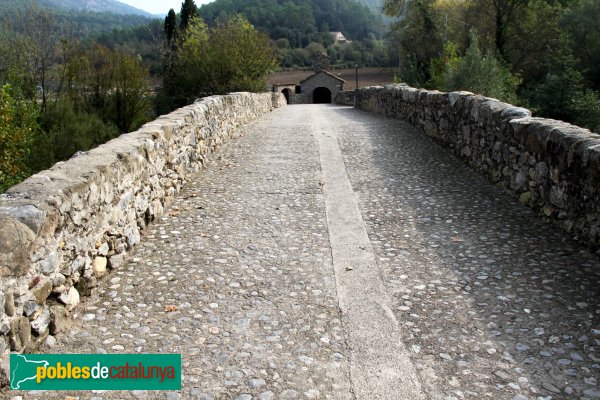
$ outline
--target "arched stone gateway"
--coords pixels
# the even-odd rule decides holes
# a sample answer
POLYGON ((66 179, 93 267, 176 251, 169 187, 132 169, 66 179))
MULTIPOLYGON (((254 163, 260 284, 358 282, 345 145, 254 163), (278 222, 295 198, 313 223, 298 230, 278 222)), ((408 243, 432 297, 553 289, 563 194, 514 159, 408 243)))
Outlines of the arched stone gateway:
POLYGON ((329 89, 325 87, 317 87, 313 92, 313 103, 316 104, 331 103, 332 101, 332 95, 330 89, 329 89))
POLYGON ((321 70, 309 76, 302 81, 293 83, 287 82, 273 82, 272 91, 275 93, 282 93, 289 104, 326 103, 332 103, 338 93, 344 90, 345 81, 337 76, 327 71, 321 70))
POLYGON ((290 99, 291 91, 289 88, 286 88, 281 91, 281 92, 285 97, 286 101, 288 104, 290 103, 290 99))

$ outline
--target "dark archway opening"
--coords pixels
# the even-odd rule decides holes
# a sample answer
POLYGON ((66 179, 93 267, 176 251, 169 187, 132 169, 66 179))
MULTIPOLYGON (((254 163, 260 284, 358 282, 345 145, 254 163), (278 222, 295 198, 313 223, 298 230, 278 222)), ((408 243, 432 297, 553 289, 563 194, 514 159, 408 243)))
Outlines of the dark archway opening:
POLYGON ((290 89, 286 88, 282 90, 282 92, 284 95, 286 99, 286 101, 289 105, 290 99, 290 89))
POLYGON ((313 92, 313 103, 317 104, 330 103, 332 102, 332 97, 331 92, 328 88, 322 87, 317 87, 313 92))

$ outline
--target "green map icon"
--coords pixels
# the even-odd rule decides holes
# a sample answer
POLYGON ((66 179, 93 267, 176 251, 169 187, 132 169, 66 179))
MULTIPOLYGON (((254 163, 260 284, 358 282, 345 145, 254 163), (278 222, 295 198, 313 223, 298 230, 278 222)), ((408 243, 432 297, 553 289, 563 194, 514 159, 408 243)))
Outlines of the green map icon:
POLYGON ((37 367, 47 367, 50 363, 45 360, 37 360, 29 359, 27 355, 15 354, 11 354, 10 388, 13 390, 20 390, 23 383, 31 380, 35 380, 37 376, 37 367))
POLYGON ((138 390, 181 390, 181 354, 22 354, 10 353, 10 390, 138 390))

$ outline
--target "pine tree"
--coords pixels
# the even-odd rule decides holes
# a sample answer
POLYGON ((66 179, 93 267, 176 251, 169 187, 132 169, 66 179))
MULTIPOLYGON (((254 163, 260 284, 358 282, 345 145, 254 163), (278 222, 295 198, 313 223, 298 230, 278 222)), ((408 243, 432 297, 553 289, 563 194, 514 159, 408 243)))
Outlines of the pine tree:
POLYGON ((182 5, 180 14, 181 18, 180 25, 180 32, 184 33, 190 22, 191 18, 198 16, 198 9, 194 1, 195 0, 185 0, 182 5))
POLYGON ((165 19, 164 27, 165 31, 165 35, 168 45, 172 45, 177 35, 177 30, 176 15, 173 9, 170 9, 165 19))

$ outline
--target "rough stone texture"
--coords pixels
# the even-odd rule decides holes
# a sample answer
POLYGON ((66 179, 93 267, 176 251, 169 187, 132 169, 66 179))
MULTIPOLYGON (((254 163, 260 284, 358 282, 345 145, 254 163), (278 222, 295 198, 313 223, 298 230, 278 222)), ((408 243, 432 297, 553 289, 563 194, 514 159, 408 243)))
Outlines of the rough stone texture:
POLYGON ((555 224, 600 253, 600 135, 592 133, 588 130, 559 121, 531 117, 531 111, 467 92, 447 93, 417 89, 402 85, 391 85, 384 87, 374 87, 361 89, 355 92, 344 92, 337 95, 336 102, 402 120, 414 126, 422 132, 446 145, 459 157, 463 159, 473 168, 515 194, 520 201, 536 210, 539 215, 555 224))
POLYGON ((126 254, 141 239, 141 233, 149 223, 160 217, 192 173, 202 168, 211 153, 229 139, 239 134, 239 126, 286 103, 283 96, 270 93, 261 94, 236 93, 225 96, 207 97, 145 125, 137 131, 129 133, 40 173, 13 187, 0 197, 0 296, 10 293, 11 301, 4 305, 9 323, 12 328, 11 344, 20 351, 31 342, 22 330, 30 327, 21 322, 25 304, 34 299, 42 307, 38 310, 30 307, 32 312, 42 312, 44 318, 35 325, 38 334, 49 325, 52 330, 59 331, 58 323, 63 318, 51 318, 61 313, 47 311, 46 304, 65 304, 69 309, 79 303, 79 294, 89 294, 97 279, 94 274, 101 276, 106 265, 113 270, 122 264, 126 254))
POLYGON ((31 249, 35 236, 31 229, 16 219, 6 215, 0 215, 0 277, 6 277, 13 276, 20 277, 26 274, 29 268, 29 258, 31 249))
POLYGON ((507 192, 470 168, 438 142, 408 124, 359 110, 339 107, 331 119, 345 135, 339 139, 351 182, 359 202, 372 246, 377 255, 379 271, 394 302, 393 311, 401 325, 402 341, 409 350, 429 399, 549 399, 584 399, 584 391, 598 388, 591 378, 599 375, 600 315, 600 258, 539 218, 534 211, 521 205, 507 192), (549 385, 556 387, 560 394, 548 390, 549 385))
MULTIPOLYGON (((312 110, 290 106, 269 114, 243 128, 245 134, 225 145, 181 192, 170 209, 149 228, 143 239, 121 267, 100 281, 99 288, 72 312, 79 315, 72 328, 56 337, 57 343, 51 352, 62 353, 75 352, 182 353, 183 377, 182 399, 233 400, 237 398, 270 399, 305 399, 321 392, 320 399, 353 399, 348 378, 348 352, 344 337, 342 315, 338 307, 321 185, 319 151, 310 129, 312 110)), ((96 394, 104 399, 155 399, 176 398, 174 393, 117 391, 96 394)), ((46 394, 31 393, 30 399, 45 399, 46 394)), ((58 400, 75 393, 52 393, 58 400)), ((89 399, 92 395, 83 393, 81 399, 89 399)))
POLYGON ((40 305, 44 304, 46 300, 50 294, 52 290, 52 281, 46 277, 41 277, 43 278, 36 279, 37 283, 32 289, 32 293, 36 303, 40 305))
MULTIPOLYGON (((108 399, 232 399, 249 394, 256 399, 308 398, 373 400, 375 396, 360 396, 351 370, 356 346, 350 347, 348 318, 339 301, 344 284, 334 278, 338 272, 350 277, 368 267, 383 281, 383 293, 401 330, 396 340, 404 343, 428 399, 584 399, 597 393, 600 367, 600 259, 559 230, 552 228, 500 188, 472 170, 443 147, 406 123, 348 107, 305 105, 282 108, 243 128, 248 133, 227 144, 204 172, 197 174, 175 199, 174 205, 154 224, 121 267, 99 282, 99 288, 72 312, 78 315, 72 328, 57 335, 53 353, 104 352, 182 353, 184 375, 182 392, 25 393, 26 399, 65 399, 67 395, 108 399), (318 135, 336 138, 367 233, 375 263, 335 272, 324 189, 333 182, 322 174, 318 135)), ((344 294, 357 302, 372 300, 368 281, 364 290, 352 290, 344 294)), ((374 362, 365 373, 379 373, 383 363, 374 362)), ((348 246, 348 259, 366 250, 348 246)), ((373 345, 368 339, 362 343, 367 350, 373 345)))
POLYGON ((277 108, 282 107, 288 104, 288 103, 285 97, 280 93, 272 93, 272 106, 273 108, 277 108))

